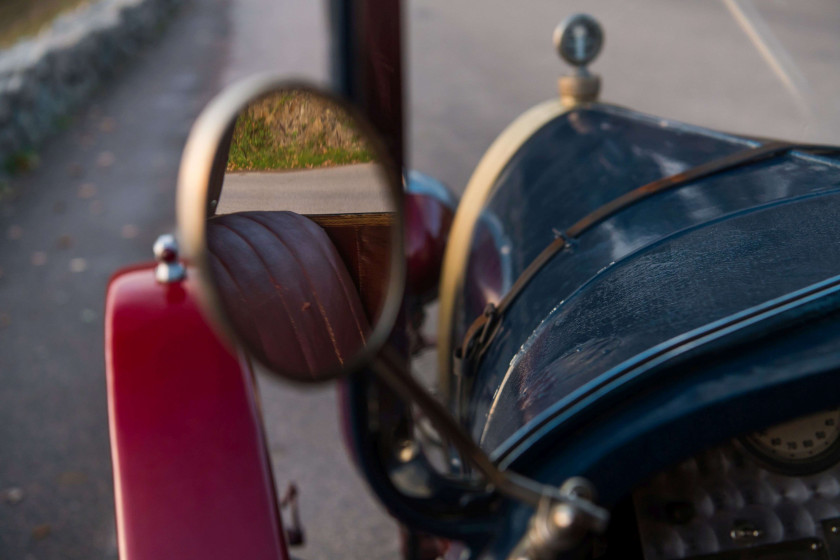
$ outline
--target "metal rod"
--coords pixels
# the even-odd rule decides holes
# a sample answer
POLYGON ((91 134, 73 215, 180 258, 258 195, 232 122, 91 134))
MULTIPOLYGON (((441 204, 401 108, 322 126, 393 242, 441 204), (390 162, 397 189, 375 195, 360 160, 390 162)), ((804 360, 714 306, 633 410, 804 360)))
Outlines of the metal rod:
POLYGON ((455 420, 446 408, 439 402, 412 376, 400 366, 401 360, 394 349, 386 346, 381 352, 372 369, 382 380, 402 398, 417 405, 427 417, 431 423, 473 466, 486 480, 495 489, 502 494, 532 506, 536 507, 544 496, 560 497, 557 490, 513 473, 500 470, 455 420))

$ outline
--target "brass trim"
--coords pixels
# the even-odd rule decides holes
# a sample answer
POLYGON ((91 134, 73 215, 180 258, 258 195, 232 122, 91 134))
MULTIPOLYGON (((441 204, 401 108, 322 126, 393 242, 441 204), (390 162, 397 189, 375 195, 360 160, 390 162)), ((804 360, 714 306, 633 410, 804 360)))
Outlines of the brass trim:
POLYGON ((554 98, 532 107, 517 118, 499 135, 485 153, 471 176, 455 214, 444 256, 439 292, 438 343, 438 385, 444 399, 448 402, 452 395, 451 381, 453 368, 452 357, 456 342, 452 338, 454 308, 456 295, 463 287, 473 232, 481 212, 492 193, 493 186, 506 165, 524 143, 539 129, 568 110, 558 99, 554 98))
MULTIPOLYGON (((346 374, 369 362, 384 343, 392 329, 402 305, 405 278, 403 197, 401 172, 393 162, 375 130, 357 108, 333 94, 305 83, 291 81, 280 76, 265 74, 247 78, 225 89, 210 102, 195 121, 186 143, 180 164, 176 200, 176 216, 178 235, 186 262, 196 270, 195 278, 199 285, 199 302, 204 313, 229 346, 246 349, 229 323, 210 276, 206 255, 206 222, 208 218, 210 179, 217 150, 225 135, 240 113, 250 102, 269 93, 281 90, 304 90, 329 100, 342 108, 356 120, 358 128, 371 142, 386 179, 389 193, 395 209, 393 235, 391 243, 391 266, 388 290, 379 318, 368 338, 367 346, 340 371, 334 372, 346 374)), ((312 382, 308 380, 282 375, 291 381, 312 382)))
POLYGON ((600 90, 600 77, 597 75, 589 74, 581 75, 580 74, 561 76, 558 80, 558 89, 562 105, 571 108, 585 103, 589 103, 597 101, 600 90))

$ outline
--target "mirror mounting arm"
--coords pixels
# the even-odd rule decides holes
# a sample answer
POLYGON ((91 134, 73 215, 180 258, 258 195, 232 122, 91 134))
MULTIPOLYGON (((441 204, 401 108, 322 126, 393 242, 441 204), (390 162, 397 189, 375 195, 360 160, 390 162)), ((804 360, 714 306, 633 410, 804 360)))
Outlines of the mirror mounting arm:
POLYGON ((498 494, 488 492, 484 484, 454 480, 440 475, 429 463, 403 427, 411 422, 409 401, 397 394, 372 370, 360 370, 340 384, 343 403, 343 415, 350 448, 356 464, 379 499, 390 513, 402 523, 415 530, 463 542, 479 548, 487 541, 499 519, 497 512, 500 502, 498 494))
POLYGON ((379 354, 372 368, 378 377, 400 397, 406 402, 413 403, 421 409, 438 432, 444 435, 461 454, 483 476, 487 490, 529 505, 539 510, 547 502, 553 505, 561 505, 576 516, 575 527, 583 526, 592 531, 601 532, 605 529, 609 519, 609 512, 593 503, 593 492, 578 492, 577 488, 582 487, 583 483, 577 484, 572 491, 568 486, 558 488, 543 484, 512 472, 500 470, 454 419, 452 415, 412 376, 405 374, 400 357, 393 348, 386 345, 379 354))
MULTIPOLYGON (((425 413, 434 427, 449 440, 452 444, 483 476, 488 484, 502 495, 537 508, 546 497, 562 501, 568 501, 568 496, 555 487, 542 484, 512 472, 500 470, 485 453, 460 426, 446 408, 433 397, 413 376, 404 374, 399 366, 392 348, 385 345, 373 367, 378 376, 400 396, 408 402, 413 402, 425 413)), ((603 517, 605 522, 609 513, 593 504, 591 508, 583 505, 587 512, 597 517, 603 517)))

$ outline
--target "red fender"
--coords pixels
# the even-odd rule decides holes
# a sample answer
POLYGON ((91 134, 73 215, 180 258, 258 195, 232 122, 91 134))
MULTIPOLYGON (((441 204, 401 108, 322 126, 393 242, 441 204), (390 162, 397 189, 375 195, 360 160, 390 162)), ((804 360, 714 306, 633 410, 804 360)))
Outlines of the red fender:
POLYGON ((155 281, 153 264, 119 272, 109 283, 106 311, 106 350, 109 416, 120 559, 124 560, 207 559, 289 559, 251 371, 247 364, 233 355, 210 328, 199 310, 190 273, 182 283, 160 284, 155 281))

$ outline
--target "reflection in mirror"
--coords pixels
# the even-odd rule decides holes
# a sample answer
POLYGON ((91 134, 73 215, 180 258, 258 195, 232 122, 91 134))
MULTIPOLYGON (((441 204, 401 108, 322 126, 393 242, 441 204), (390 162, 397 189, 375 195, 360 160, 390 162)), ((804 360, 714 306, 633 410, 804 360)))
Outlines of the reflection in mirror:
POLYGON ((377 142, 363 123, 339 102, 311 90, 285 89, 260 97, 242 110, 227 131, 216 156, 208 190, 206 234, 207 268, 226 323, 252 356, 273 371, 301 381, 335 378, 362 353, 382 312, 389 289, 393 239, 397 213, 395 189, 377 142))

